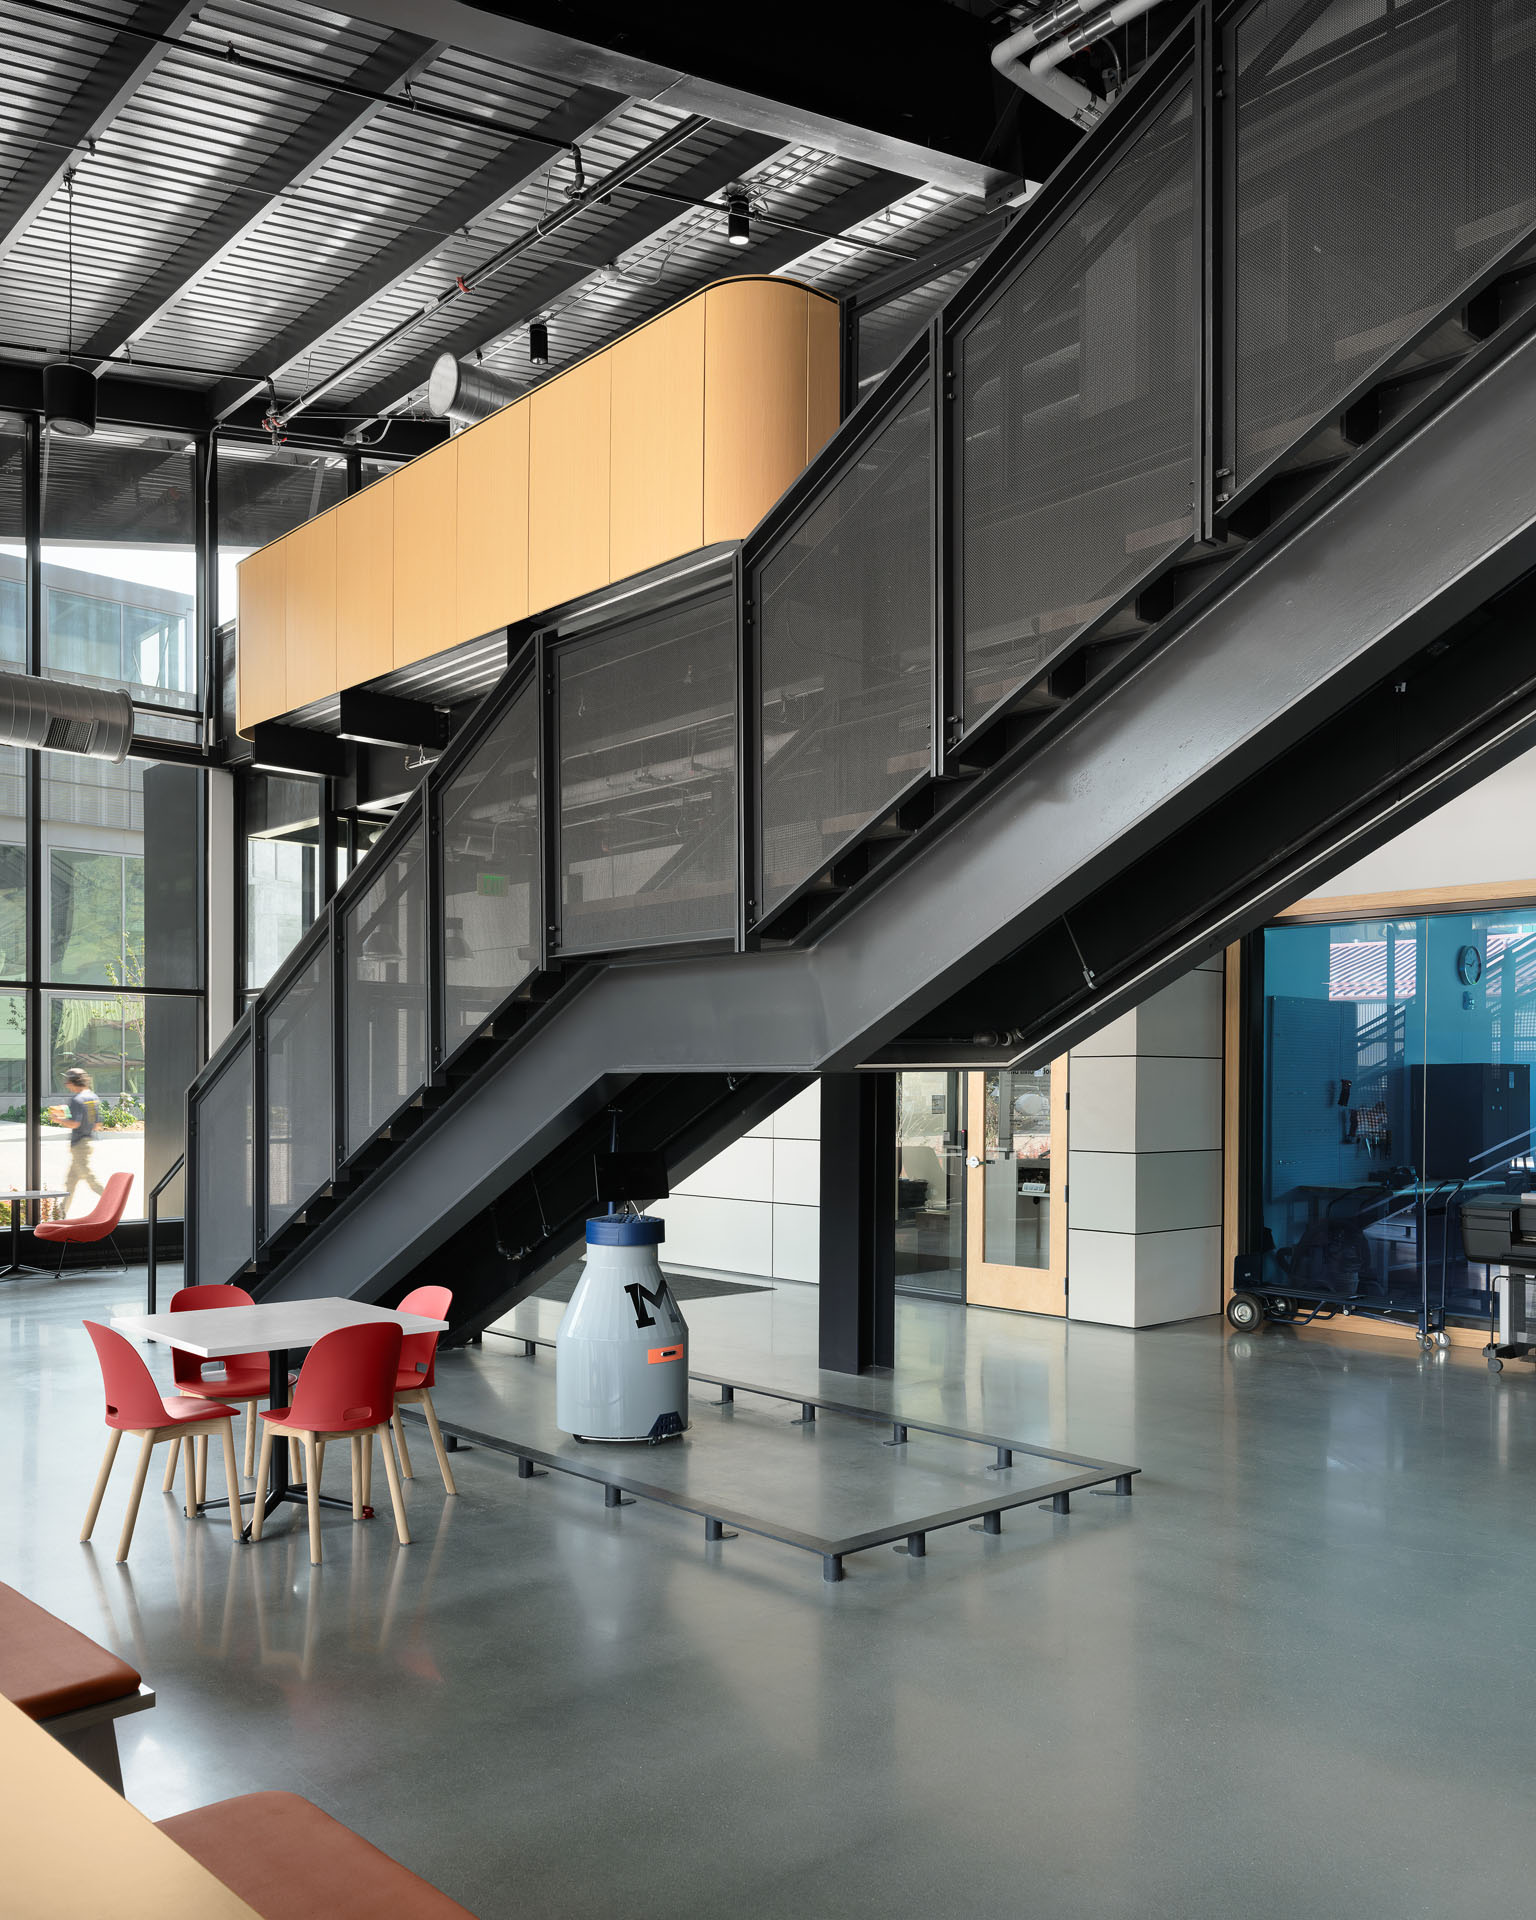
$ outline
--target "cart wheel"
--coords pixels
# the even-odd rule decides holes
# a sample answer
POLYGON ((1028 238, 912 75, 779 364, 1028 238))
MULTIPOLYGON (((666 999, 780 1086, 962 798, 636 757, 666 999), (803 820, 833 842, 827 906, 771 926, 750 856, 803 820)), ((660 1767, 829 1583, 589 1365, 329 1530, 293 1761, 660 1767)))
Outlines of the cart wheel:
POLYGON ((1226 1309, 1226 1315, 1232 1327, 1244 1333, 1257 1329, 1262 1323, 1264 1316, 1264 1308, 1257 1296, 1249 1293, 1236 1293, 1229 1300, 1226 1309))
POLYGON ((1487 1362, 1488 1370, 1492 1373, 1498 1373, 1503 1371, 1503 1361, 1496 1355, 1492 1355, 1487 1362))
POLYGON ((1286 1297, 1273 1297, 1267 1301, 1267 1311, 1269 1318, 1278 1321, 1289 1321, 1295 1318, 1298 1310, 1296 1301, 1286 1297))
POLYGON ((1448 1349, 1451 1345, 1450 1337, 1447 1331, 1441 1330, 1434 1337, 1436 1345, 1443 1349, 1448 1349))
POLYGON ((1483 1354, 1485 1358, 1491 1359, 1497 1356, 1498 1350, 1496 1343, 1490 1341, 1482 1350, 1483 1354))

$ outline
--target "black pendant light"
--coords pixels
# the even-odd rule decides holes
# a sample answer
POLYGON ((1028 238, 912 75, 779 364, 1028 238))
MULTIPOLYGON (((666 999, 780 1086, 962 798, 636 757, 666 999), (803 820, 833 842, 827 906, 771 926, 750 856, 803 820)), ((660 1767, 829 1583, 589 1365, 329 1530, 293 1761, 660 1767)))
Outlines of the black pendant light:
MULTIPOLYGON (((94 375, 68 358, 43 368, 43 404, 45 425, 55 433, 68 438, 87 438, 95 433, 97 418, 97 389, 94 375)), ((73 355, 73 191, 75 171, 72 167, 65 174, 67 229, 67 354, 73 355)))

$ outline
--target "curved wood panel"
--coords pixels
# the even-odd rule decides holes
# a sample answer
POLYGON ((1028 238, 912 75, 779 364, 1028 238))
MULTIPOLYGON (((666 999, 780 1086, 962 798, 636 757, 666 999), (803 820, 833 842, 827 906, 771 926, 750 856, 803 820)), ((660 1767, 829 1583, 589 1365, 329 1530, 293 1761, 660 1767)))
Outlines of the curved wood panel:
POLYGON ((239 726, 241 731, 485 635, 707 545, 745 537, 835 429, 840 414, 838 303, 784 279, 756 277, 717 282, 541 384, 532 392, 240 563, 239 726))
POLYGON ((608 352, 585 360, 536 390, 529 399, 530 429, 528 536, 530 605, 534 609, 548 608, 609 583, 613 577, 609 564, 612 358, 608 352))

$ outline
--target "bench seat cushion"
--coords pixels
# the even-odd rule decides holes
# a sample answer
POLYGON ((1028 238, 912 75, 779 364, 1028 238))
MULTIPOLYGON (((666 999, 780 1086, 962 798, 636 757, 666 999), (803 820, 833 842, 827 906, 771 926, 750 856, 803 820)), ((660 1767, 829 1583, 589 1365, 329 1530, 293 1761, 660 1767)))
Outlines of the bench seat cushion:
POLYGON ((141 1676, 132 1667, 9 1586, 0 1584, 0 1692, 34 1719, 41 1720, 137 1694, 141 1676))
POLYGON ((272 1791, 241 1796, 162 1820, 158 1827, 266 1920, 409 1920, 475 1920, 465 1909, 305 1799, 292 1793, 272 1791))

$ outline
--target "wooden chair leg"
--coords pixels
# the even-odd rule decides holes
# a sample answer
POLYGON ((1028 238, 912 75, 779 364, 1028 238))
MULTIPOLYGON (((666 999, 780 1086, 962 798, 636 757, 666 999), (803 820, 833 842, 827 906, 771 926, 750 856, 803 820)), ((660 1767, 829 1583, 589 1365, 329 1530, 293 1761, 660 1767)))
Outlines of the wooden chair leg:
POLYGON ((245 1479, 249 1480, 254 1476, 256 1429, 258 1417, 257 1404, 254 1400, 246 1403, 246 1419, 243 1473, 245 1479))
POLYGON ((81 1543, 89 1540, 95 1524, 121 1439, 121 1429, 109 1429, 108 1438, 102 1462, 94 1486, 88 1510, 80 1536, 81 1543))
POLYGON ((182 1444, 180 1438, 174 1438, 169 1442, 167 1463, 162 1485, 162 1493, 172 1492, 174 1485, 174 1478, 182 1444))
POLYGON ((140 1454, 116 1557, 118 1565, 123 1563, 127 1557, 145 1482, 147 1477, 155 1437, 153 1430, 144 1432, 140 1454))
POLYGON ((264 1424, 255 1488, 251 1538, 259 1542, 263 1533, 266 1497, 270 1473, 275 1434, 264 1424))
POLYGON ((421 1404, 431 1436, 446 1493, 450 1496, 456 1496, 457 1490, 439 1423, 429 1390, 423 1389, 421 1404))
POLYGON ((400 1474, 393 1454, 390 1448, 387 1430, 380 1429, 384 1462, 388 1479, 398 1538, 402 1545, 411 1544, 411 1537, 406 1520, 400 1474))
POLYGON ((326 1442, 317 1440, 316 1447, 316 1474, 317 1490, 322 1488, 326 1448, 326 1442))
POLYGON ((399 1455, 400 1470, 404 1478, 410 1479, 414 1478, 413 1470, 407 1445, 401 1412, 397 1404, 393 1411, 392 1424, 399 1455))
POLYGON ((205 1431, 196 1437, 196 1481, 194 1511, 200 1512, 206 1498, 207 1466, 209 1443, 209 1437, 205 1431))
POLYGON ((232 1420, 224 1419, 220 1429, 224 1456, 232 1535, 235 1542, 240 1544, 243 1534, 243 1519, 240 1482, 237 1467, 236 1444, 232 1420))
POLYGON ((362 1503, 365 1509, 371 1505, 371 1481, 374 1439, 374 1434, 370 1431, 359 1436, 362 1450, 362 1503))
POLYGON ((361 1520, 363 1516, 362 1473, 362 1436, 355 1433, 351 1439, 351 1474, 353 1514, 354 1520, 361 1520))
POLYGON ((311 1565, 321 1565, 321 1545, 319 1495, 320 1472, 317 1454, 318 1444, 312 1434, 304 1434, 305 1469, 311 1560, 311 1565))
POLYGON ((301 1457, 301 1446, 298 1438, 290 1438, 288 1443, 289 1449, 289 1474, 291 1482, 297 1482, 301 1477, 302 1468, 301 1457))

